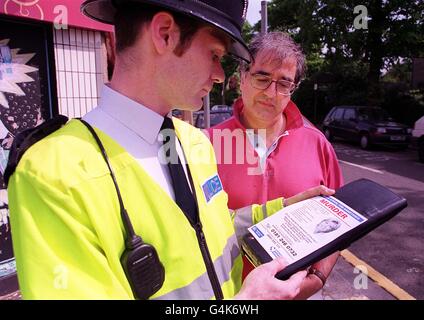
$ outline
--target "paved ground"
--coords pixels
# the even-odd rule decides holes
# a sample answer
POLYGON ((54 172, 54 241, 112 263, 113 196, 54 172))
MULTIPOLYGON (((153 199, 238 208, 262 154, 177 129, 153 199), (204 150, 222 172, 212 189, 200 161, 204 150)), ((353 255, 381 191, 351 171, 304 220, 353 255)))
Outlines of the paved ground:
POLYGON ((313 300, 396 300, 396 298, 378 285, 372 280, 360 273, 359 269, 357 269, 349 263, 342 257, 339 257, 339 259, 323 289, 311 298, 313 300))
POLYGON ((16 275, 11 275, 13 276, 4 277, 0 278, 0 300, 16 300, 21 298, 20 294, 18 290, 18 287, 16 275))
POLYGON ((20 292, 18 291, 14 292, 12 292, 12 293, 1 296, 0 295, 0 300, 20 300, 21 298, 20 292))
MULTIPOLYGON (((339 159, 346 183, 361 178, 367 178, 383 185, 406 198, 408 202, 408 207, 395 217, 349 247, 349 251, 382 274, 391 281, 417 299, 424 299, 424 221, 423 217, 424 213, 424 164, 417 161, 417 150, 394 150, 386 148, 376 148, 372 150, 362 150, 356 145, 339 141, 333 144, 339 159)), ((401 299, 409 295, 401 294, 401 299)))

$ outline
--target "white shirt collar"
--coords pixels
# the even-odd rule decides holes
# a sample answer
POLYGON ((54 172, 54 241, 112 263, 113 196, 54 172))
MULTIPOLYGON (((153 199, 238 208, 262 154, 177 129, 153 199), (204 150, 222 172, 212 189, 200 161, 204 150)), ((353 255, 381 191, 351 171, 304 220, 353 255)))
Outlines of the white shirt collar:
POLYGON ((107 84, 102 87, 101 97, 98 106, 104 112, 135 133, 144 140, 150 144, 157 143, 157 138, 163 122, 163 116, 155 112, 143 105, 127 97, 111 88, 107 84))

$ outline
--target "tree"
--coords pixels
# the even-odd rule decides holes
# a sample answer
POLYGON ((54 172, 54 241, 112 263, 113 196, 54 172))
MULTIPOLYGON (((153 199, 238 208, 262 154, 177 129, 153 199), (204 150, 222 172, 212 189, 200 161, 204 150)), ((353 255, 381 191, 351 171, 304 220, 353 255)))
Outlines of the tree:
MULTIPOLYGON (((215 85, 211 93, 211 105, 220 104, 231 105, 234 100, 238 95, 238 87, 228 86, 230 79, 234 79, 239 67, 239 61, 231 57, 225 57, 221 63, 225 73, 225 78, 224 83, 219 85, 215 85)), ((243 26, 242 33, 243 38, 248 44, 254 36, 254 29, 247 20, 243 26)))
POLYGON ((379 101, 380 97, 379 83, 382 70, 389 68, 400 60, 424 55, 424 2, 420 0, 405 1, 401 0, 349 0, 339 1, 331 0, 327 1, 317 0, 275 0, 270 3, 268 10, 270 30, 283 30, 293 35, 296 41, 300 43, 308 57, 320 55, 325 61, 324 66, 333 66, 337 70, 339 66, 354 65, 365 71, 362 79, 367 82, 368 94, 368 102, 372 104, 379 101), (354 21, 358 14, 354 14, 354 8, 361 5, 366 9, 368 29, 359 29, 354 27, 354 21))

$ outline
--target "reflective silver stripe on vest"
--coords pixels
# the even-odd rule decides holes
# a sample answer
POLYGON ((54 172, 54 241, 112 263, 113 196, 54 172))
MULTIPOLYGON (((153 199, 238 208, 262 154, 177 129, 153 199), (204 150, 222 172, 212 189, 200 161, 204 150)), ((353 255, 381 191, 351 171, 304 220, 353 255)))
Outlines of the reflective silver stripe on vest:
POLYGON ((252 218, 252 206, 248 206, 235 210, 235 212, 234 225, 236 233, 237 238, 240 244, 240 242, 241 238, 248 232, 247 228, 251 227, 253 223, 252 218))
MULTIPOLYGON (((204 273, 188 285, 156 298, 158 300, 189 300, 193 299, 208 300, 212 299, 214 295, 210 281, 207 272, 204 273)), ((225 282, 229 280, 231 272, 234 262, 240 253, 240 252, 235 234, 228 239, 223 254, 213 263, 221 286, 225 282)))
POLYGON ((268 217, 267 208, 266 203, 261 206, 262 207, 263 217, 264 219, 268 217))

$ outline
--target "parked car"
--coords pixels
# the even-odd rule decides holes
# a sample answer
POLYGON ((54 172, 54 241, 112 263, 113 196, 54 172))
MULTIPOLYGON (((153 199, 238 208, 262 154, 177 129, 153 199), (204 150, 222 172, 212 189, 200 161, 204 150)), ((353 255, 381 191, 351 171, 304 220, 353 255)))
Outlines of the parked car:
POLYGON ((181 120, 183 119, 183 112, 181 110, 175 109, 172 112, 172 116, 173 116, 181 120))
POLYGON ((211 110, 215 110, 228 111, 232 112, 232 106, 224 105, 215 105, 211 107, 211 110))
POLYGON ((325 118, 323 122, 322 129, 327 139, 331 141, 333 137, 337 137, 360 143, 361 148, 366 149, 373 145, 385 145, 396 146, 400 148, 406 148, 410 142, 412 129, 405 125, 394 121, 384 109, 376 107, 354 106, 335 106, 330 111, 325 118))
MULTIPOLYGON (((215 109, 210 111, 210 125, 211 127, 216 125, 226 120, 232 116, 232 109, 228 109, 222 108, 224 109, 215 109)), ((205 128, 205 124, 204 113, 203 111, 199 111, 194 114, 194 124, 197 128, 201 128, 201 129, 205 128)))
POLYGON ((412 130, 412 135, 414 142, 418 149, 418 157, 421 162, 424 162, 424 116, 423 116, 415 122, 413 132, 412 130))

